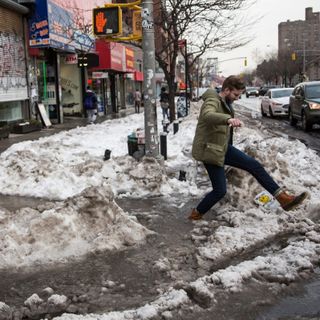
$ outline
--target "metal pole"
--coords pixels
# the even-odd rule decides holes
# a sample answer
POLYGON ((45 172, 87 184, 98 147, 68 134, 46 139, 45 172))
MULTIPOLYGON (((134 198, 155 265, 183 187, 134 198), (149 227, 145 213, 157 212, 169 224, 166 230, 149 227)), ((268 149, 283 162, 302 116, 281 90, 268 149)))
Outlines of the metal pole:
POLYGON ((164 160, 167 160, 167 134, 168 133, 164 132, 160 134, 160 148, 161 154, 164 158, 164 160))
POLYGON ((179 129, 179 120, 175 120, 173 123, 173 127, 174 131, 173 131, 175 135, 178 131, 179 129))
POLYGON ((189 109, 188 92, 188 65, 187 48, 187 39, 185 39, 185 86, 186 102, 186 114, 187 116, 189 112, 188 108, 189 109))
POLYGON ((199 98, 199 57, 197 60, 197 101, 199 98))
POLYGON ((306 56, 305 43, 305 39, 303 42, 303 75, 305 75, 306 69, 306 56))
POLYGON ((157 123, 156 102, 155 95, 156 97, 155 68, 155 43, 154 28, 153 5, 153 0, 142 0, 142 25, 143 35, 142 44, 144 65, 143 63, 144 80, 143 84, 144 100, 145 128, 145 138, 146 156, 150 156, 155 158, 159 158, 159 143, 157 123))

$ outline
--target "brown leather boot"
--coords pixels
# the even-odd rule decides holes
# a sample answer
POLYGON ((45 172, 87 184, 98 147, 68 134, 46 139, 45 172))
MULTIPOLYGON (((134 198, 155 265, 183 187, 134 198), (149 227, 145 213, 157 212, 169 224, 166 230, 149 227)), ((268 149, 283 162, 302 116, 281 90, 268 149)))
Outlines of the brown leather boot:
POLYGON ((203 215, 199 213, 197 209, 193 208, 191 213, 189 217, 187 218, 190 220, 201 220, 203 216, 203 215))
POLYGON ((281 206, 285 211, 289 211, 295 208, 299 205, 304 201, 308 194, 307 192, 303 192, 297 196, 291 195, 284 191, 282 191, 276 197, 277 201, 279 202, 281 206))

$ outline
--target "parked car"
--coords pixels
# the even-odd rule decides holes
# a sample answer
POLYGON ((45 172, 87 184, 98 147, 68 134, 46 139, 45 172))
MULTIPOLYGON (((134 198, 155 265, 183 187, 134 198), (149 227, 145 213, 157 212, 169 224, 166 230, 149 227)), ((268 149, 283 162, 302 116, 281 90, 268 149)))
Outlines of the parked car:
POLYGON ((266 116, 268 113, 270 117, 273 117, 279 115, 288 115, 289 104, 289 100, 291 93, 292 95, 293 88, 275 88, 273 89, 269 89, 266 94, 262 97, 261 104, 261 112, 262 116, 266 116))
POLYGON ((264 96, 270 88, 271 89, 276 88, 276 86, 274 85, 267 85, 269 86, 264 86, 260 87, 259 92, 259 96, 264 96))
POLYGON ((251 97, 249 96, 254 96, 258 97, 259 96, 259 92, 257 87, 246 87, 246 91, 245 93, 247 98, 251 97))
POLYGON ((290 97, 289 110, 289 120, 291 125, 296 125, 299 120, 301 121, 303 130, 306 131, 311 131, 313 124, 320 124, 320 81, 311 81, 309 82, 304 82, 299 84, 295 87, 293 92, 290 97))

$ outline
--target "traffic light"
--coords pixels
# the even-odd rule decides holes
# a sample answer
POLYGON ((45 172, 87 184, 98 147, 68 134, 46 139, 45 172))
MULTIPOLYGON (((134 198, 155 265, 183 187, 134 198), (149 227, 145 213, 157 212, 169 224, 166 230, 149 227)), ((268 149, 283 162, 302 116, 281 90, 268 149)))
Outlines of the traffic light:
POLYGON ((245 56, 244 63, 245 68, 247 65, 247 58, 245 56))
POLYGON ((291 60, 294 61, 296 60, 296 54, 294 51, 291 55, 291 60))
POLYGON ((110 7, 97 8, 93 9, 93 31, 96 36, 111 36, 118 35, 122 33, 122 9, 118 6, 114 6, 110 7))

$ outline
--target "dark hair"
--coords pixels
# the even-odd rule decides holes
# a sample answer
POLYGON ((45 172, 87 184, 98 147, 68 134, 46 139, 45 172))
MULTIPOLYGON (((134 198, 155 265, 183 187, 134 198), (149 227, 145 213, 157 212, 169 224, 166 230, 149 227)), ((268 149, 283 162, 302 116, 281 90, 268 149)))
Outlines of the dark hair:
POLYGON ((226 90, 224 89, 237 90, 241 90, 245 89, 245 85, 244 82, 238 77, 233 75, 228 77, 224 80, 222 87, 222 91, 226 90))
POLYGON ((87 89, 88 90, 92 89, 91 88, 88 84, 87 89))
POLYGON ((165 86, 164 88, 163 86, 161 89, 162 92, 165 92, 166 90, 165 86))

